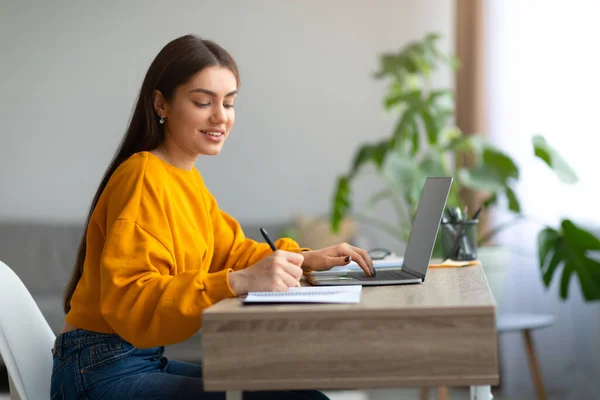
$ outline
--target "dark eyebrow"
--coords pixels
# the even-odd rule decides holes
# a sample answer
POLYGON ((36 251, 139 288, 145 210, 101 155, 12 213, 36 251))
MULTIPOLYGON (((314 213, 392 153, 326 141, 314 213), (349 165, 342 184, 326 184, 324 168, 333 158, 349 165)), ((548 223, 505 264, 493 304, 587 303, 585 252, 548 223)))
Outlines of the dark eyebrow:
MULTIPOLYGON (((198 88, 190 90, 190 92, 195 92, 204 93, 208 95, 216 97, 218 95, 214 92, 206 89, 201 88, 198 88)), ((225 97, 229 97, 237 94, 238 93, 237 89, 226 94, 225 97)))

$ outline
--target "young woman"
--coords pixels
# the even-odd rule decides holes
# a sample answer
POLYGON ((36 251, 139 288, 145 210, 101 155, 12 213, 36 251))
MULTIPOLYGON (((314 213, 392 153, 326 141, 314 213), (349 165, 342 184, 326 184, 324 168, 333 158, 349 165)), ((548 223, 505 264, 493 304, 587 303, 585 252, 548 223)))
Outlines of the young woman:
MULTIPOLYGON (((221 300, 254 291, 284 291, 298 283, 304 269, 323 270, 355 260, 368 275, 373 273, 372 261, 364 250, 345 244, 318 250, 304 249, 288 238, 276 241, 279 250, 273 253, 268 244, 248 240, 236 220, 220 209, 194 165, 198 156, 219 154, 235 122, 234 103, 239 85, 239 73, 233 58, 219 45, 192 35, 174 39, 162 49, 151 64, 143 82, 132 118, 123 140, 94 197, 71 280, 65 294, 66 324, 54 345, 51 390, 52 399, 73 398, 102 399, 223 399, 225 394, 203 391, 201 366, 168 360, 163 356, 164 346, 186 340, 201 328, 201 311, 221 300)), ((326 399, 322 393, 314 391, 250 392, 244 394, 245 399, 326 399)))

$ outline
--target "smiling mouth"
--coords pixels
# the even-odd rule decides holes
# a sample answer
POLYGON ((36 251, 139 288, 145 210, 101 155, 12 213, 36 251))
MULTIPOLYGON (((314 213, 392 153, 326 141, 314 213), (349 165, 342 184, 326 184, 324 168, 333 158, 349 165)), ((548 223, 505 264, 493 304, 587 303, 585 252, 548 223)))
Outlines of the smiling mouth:
POLYGON ((201 131, 202 133, 207 135, 210 136, 215 137, 219 137, 223 135, 223 132, 213 131, 201 131))

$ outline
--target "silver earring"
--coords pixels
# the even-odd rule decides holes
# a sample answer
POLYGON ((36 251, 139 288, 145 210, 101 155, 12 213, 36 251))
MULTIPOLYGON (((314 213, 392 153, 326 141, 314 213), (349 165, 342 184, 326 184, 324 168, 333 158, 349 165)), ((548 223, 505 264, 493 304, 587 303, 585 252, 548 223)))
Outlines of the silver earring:
POLYGON ((161 117, 159 121, 160 124, 163 124, 164 123, 164 119, 161 117))

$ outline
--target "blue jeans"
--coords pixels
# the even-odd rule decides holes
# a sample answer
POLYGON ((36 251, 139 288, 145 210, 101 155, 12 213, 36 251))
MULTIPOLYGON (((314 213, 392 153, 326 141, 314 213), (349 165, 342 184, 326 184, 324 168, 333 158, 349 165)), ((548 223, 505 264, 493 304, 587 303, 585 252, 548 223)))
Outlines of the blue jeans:
MULTIPOLYGON (((116 335, 102 334, 79 329, 58 335, 53 352, 53 365, 50 396, 52 400, 69 399, 177 399, 220 400, 225 399, 225 392, 205 392, 203 388, 202 367, 198 365, 170 360, 163 356, 164 347, 142 349, 136 348, 116 335)), ((293 391, 283 392, 267 391, 265 392, 244 392, 243 398, 248 400, 252 399, 309 400, 328 400, 325 395, 317 391, 293 391)))

